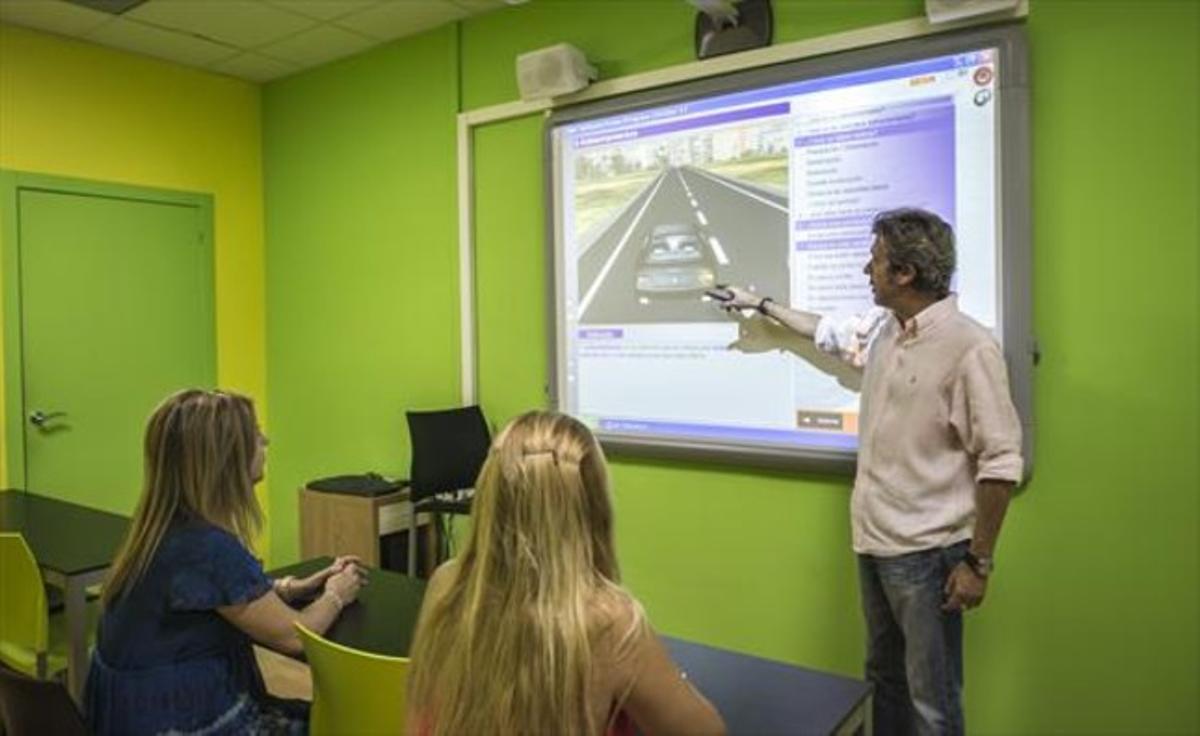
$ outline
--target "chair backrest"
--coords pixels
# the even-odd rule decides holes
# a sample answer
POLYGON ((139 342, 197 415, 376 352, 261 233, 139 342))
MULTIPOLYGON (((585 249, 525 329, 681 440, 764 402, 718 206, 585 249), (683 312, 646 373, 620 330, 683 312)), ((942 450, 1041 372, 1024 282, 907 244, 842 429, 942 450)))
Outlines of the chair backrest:
POLYGON ((405 734, 408 667, 409 658, 378 655, 349 648, 330 641, 297 623, 297 628, 312 672, 314 696, 310 722, 310 733, 314 736, 330 734, 405 734))
POLYGON ((476 480, 489 451, 491 439, 487 424, 479 405, 437 411, 406 412, 412 446, 412 462, 410 472, 410 492, 415 501, 434 494, 474 487, 476 480))
POLYGON ((37 652, 46 652, 48 647, 48 612, 43 581, 35 559, 25 540, 19 533, 3 532, 0 536, 0 642, 4 642, 37 652))
POLYGON ((88 730, 82 716, 62 684, 52 680, 37 680, 0 667, 0 732, 12 736, 39 736, 43 734, 53 734, 57 736, 87 736, 88 730))

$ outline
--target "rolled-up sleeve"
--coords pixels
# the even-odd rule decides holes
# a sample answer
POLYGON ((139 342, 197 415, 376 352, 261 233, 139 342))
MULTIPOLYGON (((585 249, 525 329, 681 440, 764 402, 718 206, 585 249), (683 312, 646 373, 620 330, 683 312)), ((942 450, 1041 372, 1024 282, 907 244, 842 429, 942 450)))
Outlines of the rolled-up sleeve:
POLYGON ((1012 401, 1003 355, 995 342, 978 345, 963 356, 954 383, 949 417, 964 447, 975 460, 975 482, 987 479, 1020 483, 1023 470, 1021 423, 1012 401))
POLYGON ((870 346, 882 326, 891 313, 884 309, 875 307, 862 314, 836 316, 832 315, 823 315, 820 319, 814 335, 814 343, 819 350, 839 357, 846 362, 860 368, 864 367, 869 353, 870 346))

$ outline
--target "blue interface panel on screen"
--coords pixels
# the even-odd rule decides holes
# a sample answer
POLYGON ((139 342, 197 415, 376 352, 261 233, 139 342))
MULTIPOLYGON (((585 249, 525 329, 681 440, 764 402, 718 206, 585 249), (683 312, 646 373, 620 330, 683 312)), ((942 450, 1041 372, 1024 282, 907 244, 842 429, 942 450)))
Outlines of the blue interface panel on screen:
POLYGON ((689 99, 552 121, 547 130, 553 207, 556 402, 559 408, 582 419, 604 439, 694 448, 757 448, 785 454, 797 450, 853 457, 857 442, 861 369, 824 353, 769 320, 746 314, 727 314, 705 293, 719 284, 738 284, 789 306, 844 321, 866 313, 874 304, 863 266, 869 259, 872 217, 884 209, 912 205, 934 211, 954 226, 958 240, 958 267, 954 285, 960 308, 1003 338, 1000 105, 1004 105, 1000 48, 982 47, 765 85, 691 92, 689 99))

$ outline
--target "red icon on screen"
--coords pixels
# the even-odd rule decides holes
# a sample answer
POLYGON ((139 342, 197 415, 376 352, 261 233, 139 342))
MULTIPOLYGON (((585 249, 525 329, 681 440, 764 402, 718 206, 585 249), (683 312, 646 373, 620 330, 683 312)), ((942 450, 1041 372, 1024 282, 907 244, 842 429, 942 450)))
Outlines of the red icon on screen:
POLYGON ((974 71, 973 78, 976 84, 981 86, 989 84, 992 80, 993 76, 993 72, 991 66, 981 66, 974 71))

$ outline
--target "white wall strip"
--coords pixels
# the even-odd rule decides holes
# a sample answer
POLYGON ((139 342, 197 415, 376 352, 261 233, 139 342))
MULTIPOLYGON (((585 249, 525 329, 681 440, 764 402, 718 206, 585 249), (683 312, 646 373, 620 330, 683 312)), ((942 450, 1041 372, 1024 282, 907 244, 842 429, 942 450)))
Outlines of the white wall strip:
POLYGON ((472 129, 460 113, 457 123, 457 170, 459 246, 460 340, 460 386, 463 406, 476 403, 477 385, 475 291, 473 235, 473 176, 472 129))

